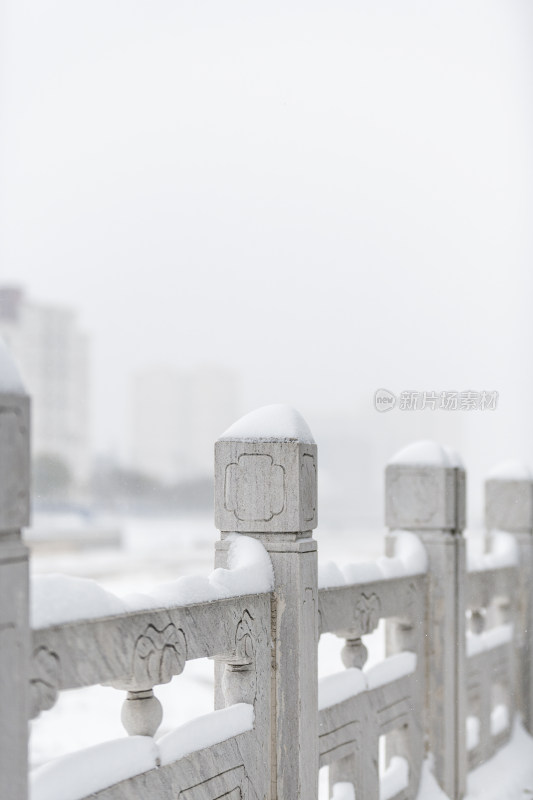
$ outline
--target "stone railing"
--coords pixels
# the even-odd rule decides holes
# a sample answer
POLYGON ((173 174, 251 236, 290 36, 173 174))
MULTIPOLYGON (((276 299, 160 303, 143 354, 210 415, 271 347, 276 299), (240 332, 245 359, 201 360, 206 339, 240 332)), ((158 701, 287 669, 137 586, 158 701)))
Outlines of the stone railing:
POLYGON ((515 707, 532 730, 531 644, 533 523, 533 483, 528 473, 509 468, 487 481, 487 547, 468 565, 463 531, 465 516, 465 472, 455 455, 435 444, 411 446, 390 461, 386 473, 387 554, 373 563, 317 569, 317 448, 303 419, 289 409, 274 406, 247 416, 215 444, 216 525, 222 534, 216 548, 216 570, 202 582, 183 581, 173 590, 125 606, 110 594, 81 598, 75 581, 40 583, 37 620, 29 630, 27 556, 20 529, 28 524, 29 400, 16 386, 8 386, 0 397, 0 795, 3 800, 27 800, 27 719, 52 706, 61 690, 104 683, 126 692, 122 718, 128 736, 40 767, 32 778, 32 800, 79 800, 87 796, 108 800, 317 800, 319 767, 329 765, 331 794, 335 799, 415 800, 423 761, 431 751, 436 779, 451 800, 464 796, 467 771, 492 755, 509 737, 515 707), (187 659, 214 658, 215 688, 214 711, 157 739, 162 709, 152 690, 181 672, 187 659), (329 631, 345 640, 342 671, 318 681, 317 641, 329 631), (369 668, 363 639, 383 621, 385 630, 385 660, 369 668), (385 737, 385 771, 380 775, 380 737, 385 737))

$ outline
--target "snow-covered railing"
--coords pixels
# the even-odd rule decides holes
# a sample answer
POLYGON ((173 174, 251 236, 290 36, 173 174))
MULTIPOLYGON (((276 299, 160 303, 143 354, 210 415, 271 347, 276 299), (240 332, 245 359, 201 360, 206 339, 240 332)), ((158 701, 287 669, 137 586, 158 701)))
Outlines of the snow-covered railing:
POLYGON ((262 754, 270 749, 270 714, 271 606, 272 570, 268 556, 257 541, 234 535, 229 552, 230 569, 216 569, 208 580, 183 578, 161 588, 152 596, 114 597, 89 580, 50 576, 34 579, 31 687, 31 717, 53 705, 60 690, 105 683, 127 692, 121 717, 130 740, 116 741, 58 759, 34 771, 31 783, 31 800, 78 800, 89 795, 100 798, 188 796, 231 796, 232 792, 242 792, 249 779, 266 797, 270 786, 270 769, 262 754), (181 673, 187 660, 204 657, 215 658, 225 670, 214 712, 154 739, 162 717, 162 708, 152 689, 181 673), (257 681, 263 689, 256 692, 257 681))
POLYGON ((407 529, 417 536, 425 548, 428 564, 424 604, 426 673, 424 707, 424 731, 428 747, 433 757, 435 777, 449 798, 457 800, 464 795, 466 778, 466 724, 464 708, 465 685, 465 543, 462 533, 465 523, 465 470, 456 454, 432 442, 420 442, 405 448, 390 461, 386 469, 386 521, 390 529, 407 529))
POLYGON ((268 680, 270 669, 270 593, 129 613, 65 623, 33 631, 34 654, 32 679, 33 711, 51 707, 57 691, 104 682, 127 692, 122 714, 123 725, 136 743, 114 742, 58 759, 36 770, 32 782, 32 800, 72 800, 94 794, 100 798, 137 797, 171 797, 197 786, 197 796, 210 791, 214 798, 241 788, 251 775, 255 786, 268 793, 270 773, 262 754, 268 747, 270 707, 268 680), (223 687, 218 710, 154 740, 163 713, 152 689, 179 674, 189 658, 217 657, 232 670, 223 687), (261 694, 252 691, 252 677, 266 686, 261 694))
POLYGON ((346 640, 341 654, 346 671, 322 679, 319 683, 319 728, 320 766, 329 766, 329 783, 333 793, 337 784, 352 783, 364 797, 407 798, 416 796, 424 751, 422 726, 424 670, 424 613, 426 557, 422 544, 413 534, 401 531, 391 536, 391 555, 371 564, 353 565, 342 572, 331 568, 324 570, 319 583, 319 617, 320 633, 334 632, 346 640), (369 669, 364 669, 368 654, 361 638, 376 629, 381 619, 387 620, 387 659, 369 669), (386 755, 390 767, 380 780, 379 763, 379 738, 386 737, 386 755))
POLYGON ((533 729, 531 657, 533 530, 533 482, 529 469, 515 462, 506 462, 491 471, 485 485, 486 533, 483 553, 472 553, 469 559, 466 604, 470 630, 467 636, 468 680, 467 733, 468 764, 471 769, 485 761, 510 739, 515 708, 520 711, 529 730, 533 729))
POLYGON ((486 538, 486 551, 480 555, 471 555, 468 562, 466 605, 469 628, 467 632, 467 741, 468 765, 471 769, 483 763, 495 754, 510 738, 514 714, 515 686, 511 677, 515 671, 515 654, 517 643, 514 632, 519 628, 518 610, 515 600, 516 587, 519 580, 518 547, 512 533, 493 531, 486 538))
POLYGON ((435 776, 450 800, 463 798, 468 767, 491 755, 506 739, 515 705, 531 731, 533 719, 532 643, 533 482, 528 474, 506 467, 487 482, 487 525, 490 533, 485 553, 467 568, 465 540, 465 471, 454 453, 430 442, 411 446, 394 457, 386 469, 386 517, 389 530, 385 555, 376 562, 345 567, 317 566, 317 449, 306 423, 286 406, 263 409, 236 423, 215 445, 215 516, 220 533, 214 572, 206 579, 182 578, 146 596, 115 597, 87 581, 46 576, 34 582, 30 626, 27 552, 20 533, 29 520, 29 402, 11 370, 0 370, 0 494, 0 797, 4 800, 27 800, 27 718, 53 704, 59 691, 103 682, 126 692, 122 719, 129 736, 47 764, 34 773, 31 800, 177 800, 317 800, 319 767, 329 766, 332 797, 372 800, 416 800, 422 760, 431 751, 435 776), (181 672, 187 660, 204 657, 215 659, 215 711, 158 738, 161 707, 152 690, 181 672), (317 655, 319 636, 330 631, 344 639, 343 670, 318 682, 317 655), (364 639, 384 619, 387 658, 368 668, 364 639), (385 736, 385 773, 379 776, 379 738, 385 736))

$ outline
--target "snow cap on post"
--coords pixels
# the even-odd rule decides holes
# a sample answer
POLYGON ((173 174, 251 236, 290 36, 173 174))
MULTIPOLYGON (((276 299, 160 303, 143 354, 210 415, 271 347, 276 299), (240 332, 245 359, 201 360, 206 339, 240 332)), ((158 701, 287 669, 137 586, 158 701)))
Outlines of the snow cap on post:
POLYGON ((466 473, 459 457, 453 450, 443 447, 435 442, 423 440, 412 444, 399 451, 389 462, 386 468, 386 524, 390 529, 401 528, 413 530, 444 530, 456 531, 464 529, 465 517, 466 473))
POLYGON ((313 530, 317 525, 317 448, 306 422, 298 412, 286 405, 272 405, 258 409, 243 417, 228 429, 215 443, 215 525, 222 532, 292 533, 313 530))
POLYGON ((517 461, 508 460, 498 465, 490 471, 485 482, 485 522, 488 530, 499 529, 514 533, 533 531, 533 477, 527 466, 517 461))
POLYGON ((30 444, 29 398, 26 393, 16 365, 4 342, 0 338, 0 533, 19 529, 29 524, 30 444))

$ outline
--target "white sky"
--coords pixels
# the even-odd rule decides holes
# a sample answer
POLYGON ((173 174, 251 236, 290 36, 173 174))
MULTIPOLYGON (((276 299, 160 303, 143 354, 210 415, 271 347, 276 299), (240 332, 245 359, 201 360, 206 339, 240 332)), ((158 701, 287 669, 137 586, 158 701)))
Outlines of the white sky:
POLYGON ((182 364, 213 360, 237 368, 246 376, 246 409, 272 402, 293 403, 311 420, 317 412, 332 413, 371 399, 375 389, 498 389, 502 395, 499 413, 474 420, 475 442, 498 440, 519 456, 530 451, 532 244, 533 3, 528 0, 314 0, 225 1, 135 0, 4 0, 1 10, 2 93, 0 279, 24 284, 34 298, 77 306, 93 341, 94 429, 98 446, 120 441, 127 377, 133 368, 155 361, 182 364))

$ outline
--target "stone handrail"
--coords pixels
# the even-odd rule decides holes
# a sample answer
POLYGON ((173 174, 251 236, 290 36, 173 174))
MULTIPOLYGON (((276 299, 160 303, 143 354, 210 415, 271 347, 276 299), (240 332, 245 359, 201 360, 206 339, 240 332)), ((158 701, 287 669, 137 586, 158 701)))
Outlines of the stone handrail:
POLYGON ((27 718, 53 704, 59 690, 104 682, 127 692, 122 720, 130 736, 43 767, 32 799, 79 800, 88 795, 107 800, 171 800, 318 800, 318 768, 328 766, 334 796, 415 800, 423 758, 431 751, 436 779, 450 800, 462 800, 468 769, 490 756, 507 740, 515 707, 523 713, 526 726, 532 731, 533 481, 527 472, 507 469, 492 475, 487 484, 487 547, 482 559, 467 567, 465 538, 465 470, 453 452, 428 442, 407 448, 390 461, 386 471, 387 555, 370 565, 328 569, 319 582, 317 564, 317 449, 305 421, 289 408, 271 407, 244 418, 217 441, 215 453, 215 506, 220 538, 209 593, 199 600, 157 603, 70 619, 48 619, 29 628, 28 555, 20 533, 29 520, 29 400, 17 383, 0 388, 0 796, 8 800, 27 800, 27 718), (187 659, 210 657, 215 661, 214 712, 157 740, 161 709, 151 690, 180 673, 187 659), (320 635, 331 631, 345 640, 342 672, 318 682, 317 653, 320 635), (363 638, 384 620, 387 660, 368 669, 363 638), (261 552, 261 566, 235 563, 235 542, 244 542, 261 552), (85 774, 88 781, 72 793, 64 775, 85 774), (379 738, 385 735, 387 771, 379 776, 379 738))

